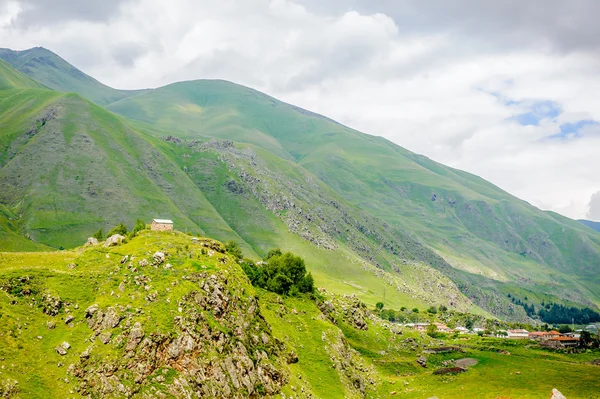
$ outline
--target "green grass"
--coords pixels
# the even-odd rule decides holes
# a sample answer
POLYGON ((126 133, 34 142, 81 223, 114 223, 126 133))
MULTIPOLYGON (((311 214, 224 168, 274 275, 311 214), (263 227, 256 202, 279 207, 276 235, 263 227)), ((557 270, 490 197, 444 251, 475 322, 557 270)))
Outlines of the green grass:
POLYGON ((524 311, 511 305, 505 295, 519 289, 538 299, 552 292, 553 300, 594 307, 600 304, 600 236, 579 223, 535 208, 476 176, 437 163, 406 150, 386 140, 355 131, 329 119, 288 105, 257 91, 225 81, 211 80, 183 82, 137 93, 119 93, 87 77, 47 50, 34 49, 24 52, 1 52, 16 68, 35 66, 26 73, 42 82, 53 80, 57 90, 77 92, 112 111, 95 105, 76 95, 29 88, 33 81, 4 63, 1 73, 10 84, 0 94, 0 202, 15 215, 15 230, 3 229, 7 249, 33 244, 15 239, 14 232, 48 246, 70 248, 80 244, 97 228, 108 229, 122 221, 131 226, 136 219, 173 218, 179 230, 197 232, 223 240, 237 240, 248 257, 257 259, 275 246, 294 251, 308 258, 319 283, 338 293, 356 292, 369 304, 382 300, 385 289, 387 303, 395 307, 447 303, 463 310, 490 312, 504 318, 525 319, 524 311), (202 150, 188 142, 175 144, 160 139, 167 135, 206 142, 210 139, 234 140, 236 151, 202 150), (226 187, 231 180, 245 191, 235 194, 226 187), (58 111, 48 122, 42 117, 50 111, 58 111), (243 176, 258 179, 259 183, 248 183, 243 176), (301 236, 317 237, 312 244, 301 236), (239 154, 253 153, 254 160, 239 154))
MULTIPOLYGON (((548 396, 554 386, 571 399, 597 399, 600 368, 587 363, 600 357, 598 351, 572 355, 545 350, 530 342, 474 337, 462 337, 439 342, 411 329, 400 329, 398 334, 390 330, 387 323, 367 319, 368 330, 359 330, 352 326, 344 312, 350 305, 349 299, 327 293, 317 295, 334 305, 335 324, 324 317, 314 300, 306 296, 285 298, 251 287, 240 267, 230 259, 224 264, 202 253, 200 246, 192 244, 189 236, 179 232, 165 233, 144 231, 126 244, 110 248, 99 246, 52 252, 0 252, 0 297, 0 382, 17 379, 20 389, 19 398, 69 398, 69 392, 78 388, 80 381, 66 372, 70 363, 78 363, 79 354, 89 346, 90 331, 84 319, 85 308, 96 303, 102 308, 121 305, 134 321, 142 321, 147 334, 175 333, 173 318, 179 314, 178 303, 183 296, 199 288, 183 276, 199 272, 216 273, 228 276, 227 290, 232 299, 257 295, 265 330, 284 344, 281 357, 293 351, 298 355, 298 362, 283 366, 289 381, 282 391, 287 396, 304 391, 321 398, 363 397, 352 384, 357 376, 367 382, 365 389, 366 397, 386 397, 394 390, 400 397, 427 398, 434 395, 443 398, 536 398, 548 396), (120 261, 125 255, 149 259, 156 250, 166 251, 172 269, 146 267, 140 272, 151 278, 149 291, 132 283, 132 271, 120 261), (480 362, 461 375, 439 377, 431 374, 445 361, 463 357, 474 357, 480 362), (459 344, 467 353, 461 354, 427 355, 429 367, 425 370, 414 362, 424 347, 459 344), (65 305, 56 317, 43 314, 39 305, 43 293, 60 296, 65 305), (73 346, 64 357, 57 355, 53 348, 66 340, 73 346), (157 292, 159 300, 151 303, 144 298, 150 292, 157 292), (77 319, 70 327, 62 322, 68 313, 77 319), (47 329, 46 321, 56 321, 56 329, 47 329), (127 282, 123 292, 118 288, 122 281, 127 282), (10 295, 6 291, 7 283, 11 285, 10 295)), ((123 355, 117 346, 100 344, 94 344, 94 362, 119 362, 123 355)), ((207 314, 206 322, 209 328, 231 334, 224 324, 207 314)), ((179 374, 174 368, 166 367, 166 381, 171 382, 179 374)), ((138 396, 151 387, 162 389, 161 383, 149 382, 138 396)), ((113 339, 122 331, 119 327, 112 330, 113 339)))

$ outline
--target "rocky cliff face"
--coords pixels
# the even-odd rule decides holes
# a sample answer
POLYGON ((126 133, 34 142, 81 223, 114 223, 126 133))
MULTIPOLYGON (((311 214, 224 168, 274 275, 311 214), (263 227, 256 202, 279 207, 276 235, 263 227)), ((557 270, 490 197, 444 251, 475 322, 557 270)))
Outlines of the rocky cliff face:
MULTIPOLYGON (((168 255, 173 251, 156 252, 152 257, 128 254, 122 260, 133 259, 122 278, 118 289, 125 295, 144 295, 147 306, 155 309, 145 310, 116 303, 107 306, 91 305, 73 322, 86 324, 91 334, 88 345, 79 355, 79 360, 69 367, 69 373, 79 381, 78 393, 95 397, 131 397, 142 393, 146 397, 213 397, 236 398, 278 394, 288 378, 283 366, 286 349, 282 343, 272 337, 270 328, 260 313, 255 295, 239 273, 231 273, 234 266, 226 255, 210 249, 206 257, 215 259, 222 267, 218 270, 181 273, 178 267, 165 262, 179 263, 179 256, 168 255), (168 295, 185 282, 185 293, 178 298, 168 295), (154 290, 153 283, 159 285, 165 277, 171 288, 154 290), (157 316, 163 319, 159 328, 154 320, 157 316)), ((204 248, 201 244, 191 244, 198 247, 189 251, 187 257, 204 248)), ((222 251, 221 245, 204 241, 203 244, 212 246, 222 251)))

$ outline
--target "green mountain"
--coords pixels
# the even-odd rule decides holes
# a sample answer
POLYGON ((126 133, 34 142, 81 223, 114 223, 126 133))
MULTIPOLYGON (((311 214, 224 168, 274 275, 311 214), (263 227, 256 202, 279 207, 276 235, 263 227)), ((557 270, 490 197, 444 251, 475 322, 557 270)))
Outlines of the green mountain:
MULTIPOLYGON (((356 293, 370 305, 384 298, 389 307, 443 304, 462 310, 492 313, 505 319, 526 320, 525 309, 510 302, 518 299, 537 308, 543 301, 593 307, 600 305, 600 237, 576 221, 535 208, 478 177, 444 166, 383 139, 358 132, 327 118, 277 100, 254 90, 225 81, 190 81, 129 95, 102 108, 84 99, 88 86, 75 95, 11 85, 0 92, 0 147, 0 202, 18 219, 13 222, 18 233, 44 245, 72 247, 84 242, 86 237, 101 226, 106 231, 122 220, 131 226, 136 218, 171 217, 179 229, 239 242, 247 256, 256 259, 277 246, 305 256, 318 283, 337 293, 356 293)), ((53 67, 40 64, 39 76, 53 67)))
POLYGON ((577 221, 588 227, 596 231, 600 232, 600 222, 596 222, 588 220, 579 220, 577 221))
POLYGON ((63 92, 75 92, 100 105, 104 105, 137 93, 142 91, 134 91, 116 90, 101 83, 77 69, 56 54, 42 47, 38 47, 27 50, 17 51, 0 48, 0 59, 2 59, 18 70, 45 86, 51 89, 63 92))

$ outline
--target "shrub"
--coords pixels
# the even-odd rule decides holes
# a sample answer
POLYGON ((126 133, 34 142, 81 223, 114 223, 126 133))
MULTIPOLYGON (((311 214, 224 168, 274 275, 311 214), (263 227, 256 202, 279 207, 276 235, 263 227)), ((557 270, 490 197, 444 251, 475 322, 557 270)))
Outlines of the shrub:
POLYGON ((233 256, 238 260, 242 259, 243 255, 242 251, 237 242, 233 241, 230 240, 225 243, 225 247, 227 252, 233 256))
POLYGON ((437 314, 437 308, 434 306, 432 306, 428 308, 427 312, 431 314, 437 314))
POLYGON ((427 335, 434 337, 434 336, 437 332, 437 326, 434 324, 432 323, 428 325, 426 331, 427 335))
POLYGON ((124 236, 127 235, 128 230, 125 224, 123 223, 119 223, 118 225, 114 227, 107 233, 107 237, 109 237, 115 234, 119 234, 124 236))
POLYGON ((133 231, 132 229, 132 234, 133 236, 137 235, 137 233, 147 228, 143 220, 139 219, 137 219, 133 231))
POLYGON ((96 238, 98 241, 102 241, 104 236, 102 228, 100 228, 94 233, 92 237, 96 238))
POLYGON ((383 308, 384 307, 384 303, 382 302, 377 302, 376 305, 376 309, 379 311, 381 311, 383 308))
POLYGON ((414 313, 419 313, 419 309, 417 308, 413 308, 412 311, 414 313))
POLYGON ((303 259, 289 252, 283 255, 279 249, 270 251, 267 257, 268 262, 259 267, 253 262, 245 259, 242 263, 242 268, 252 283, 254 285, 282 295, 297 295, 300 293, 314 293, 314 280, 311 274, 306 272, 305 264, 303 259))

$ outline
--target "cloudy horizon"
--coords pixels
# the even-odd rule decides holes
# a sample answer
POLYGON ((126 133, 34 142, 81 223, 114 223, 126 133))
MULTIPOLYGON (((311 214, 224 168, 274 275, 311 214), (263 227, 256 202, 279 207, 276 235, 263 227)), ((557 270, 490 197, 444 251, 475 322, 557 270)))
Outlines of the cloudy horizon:
POLYGON ((600 169, 600 101, 595 94, 600 86, 600 24, 596 24, 600 3, 583 0, 574 5, 566 1, 550 0, 539 7, 536 2, 455 0, 405 1, 332 0, 326 3, 314 0, 247 0, 243 1, 173 0, 168 5, 158 0, 0 0, 0 46, 18 50, 39 46, 50 49, 81 70, 108 85, 122 89, 155 87, 181 80, 219 78, 246 85, 293 104, 318 112, 366 133, 382 136, 408 149, 455 168, 474 173, 542 209, 555 211, 570 217, 600 221, 600 183, 596 171, 600 169))

